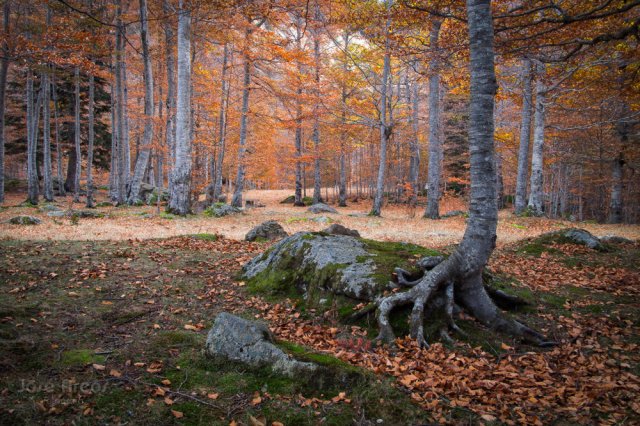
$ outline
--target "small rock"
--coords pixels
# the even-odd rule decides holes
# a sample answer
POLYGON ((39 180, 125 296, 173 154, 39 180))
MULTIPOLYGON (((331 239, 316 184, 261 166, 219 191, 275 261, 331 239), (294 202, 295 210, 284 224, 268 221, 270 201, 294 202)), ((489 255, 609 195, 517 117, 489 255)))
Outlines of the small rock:
POLYGON ((17 216, 10 219, 9 218, 9 223, 13 224, 22 225, 37 225, 41 223, 41 220, 35 217, 26 215, 20 215, 22 216, 17 216))
POLYGON ((452 210, 440 216, 443 218, 447 218, 451 217, 462 216, 466 215, 466 212, 459 210, 452 210))
POLYGON ((206 354, 214 358, 242 363, 254 368, 258 368, 270 366, 274 372, 292 378, 298 375, 312 373, 318 369, 316 364, 298 361, 290 357, 274 344, 272 335, 266 324, 258 322, 249 321, 222 311, 217 317, 207 337, 206 346, 206 354))
POLYGON ((338 211, 332 207, 329 206, 323 203, 318 203, 309 207, 308 210, 309 212, 317 214, 320 213, 338 213, 338 211))
POLYGON ((342 225, 338 224, 333 224, 328 227, 322 231, 328 234, 337 235, 345 235, 359 238, 360 236, 359 231, 350 229, 342 225))
POLYGON ((293 195, 287 197, 281 201, 280 200, 280 204, 293 204, 295 201, 295 196, 293 195))
POLYGON ((47 216, 52 217, 58 218, 63 217, 65 216, 65 212, 60 210, 58 211, 51 211, 47 213, 47 216))
POLYGON ((263 223, 255 227, 248 232, 245 237, 245 241, 256 241, 257 239, 272 240, 276 240, 282 238, 289 236, 288 235, 277 221, 271 220, 263 223))
POLYGON ((216 203, 204 211, 206 215, 219 218, 229 215, 240 213, 242 212, 242 210, 227 204, 216 203))
POLYGON ((592 249, 602 251, 605 249, 600 240, 589 232, 583 229, 572 228, 563 232, 563 236, 568 239, 577 244, 584 245, 592 249))
POLYGON ((42 212, 53 212, 60 211, 61 209, 55 205, 51 204, 46 204, 42 206, 41 206, 39 210, 42 212))

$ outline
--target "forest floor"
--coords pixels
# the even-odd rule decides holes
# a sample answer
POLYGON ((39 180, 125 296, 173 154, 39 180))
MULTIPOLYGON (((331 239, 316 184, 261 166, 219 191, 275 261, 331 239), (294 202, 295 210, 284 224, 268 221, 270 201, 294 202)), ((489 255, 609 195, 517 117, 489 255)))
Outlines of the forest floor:
MULTIPOLYGON (((617 244, 605 253, 531 237, 575 223, 516 217, 501 212, 499 246, 489 266, 501 279, 501 287, 530 301, 532 306, 514 314, 561 344, 543 351, 477 328, 470 341, 451 344, 436 343, 422 351, 407 340, 400 340, 398 348, 372 347, 367 340, 376 331, 372 322, 358 326, 341 326, 331 314, 318 318, 298 308, 295 300, 273 301, 251 293, 237 277, 243 263, 268 248, 268 243, 248 243, 239 240, 250 227, 268 218, 279 220, 288 231, 323 229, 305 210, 277 204, 287 192, 254 196, 268 206, 231 218, 143 218, 139 213, 153 211, 148 207, 98 209, 109 213, 104 219, 54 220, 32 207, 9 207, 0 212, 0 221, 19 214, 32 214, 45 220, 39 227, 0 224, 0 424, 277 424, 401 424, 450 423, 521 424, 574 423, 633 424, 640 421, 640 302, 640 243, 617 244), (262 371, 215 363, 203 357, 204 340, 216 314, 223 311, 267 321, 285 349, 297 355, 359 373, 357 384, 318 389, 262 371), (357 337, 342 339, 345 330, 357 337)), ((327 215, 340 223, 360 230, 366 238, 408 241, 446 250, 461 237, 465 219, 457 217, 434 222, 408 218, 405 209, 390 207, 382 219, 327 215)), ((639 239, 638 226, 610 226, 578 223, 597 235, 614 234, 639 239)), ((471 318, 458 319, 462 328, 471 326, 471 318)), ((347 211, 366 213, 364 204, 347 211)))

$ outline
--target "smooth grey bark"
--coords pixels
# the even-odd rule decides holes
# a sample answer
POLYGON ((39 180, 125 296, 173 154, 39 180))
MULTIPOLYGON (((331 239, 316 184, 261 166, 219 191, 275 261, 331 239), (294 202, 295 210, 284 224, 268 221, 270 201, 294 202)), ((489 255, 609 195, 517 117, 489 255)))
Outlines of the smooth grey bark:
POLYGON ((230 85, 228 79, 229 57, 230 51, 228 43, 224 43, 222 71, 221 76, 221 101, 219 123, 218 150, 215 165, 215 174, 213 177, 213 182, 212 201, 216 202, 222 193, 222 171, 226 146, 227 111, 230 93, 230 85))
POLYGON ((50 123, 50 89, 49 76, 48 72, 43 72, 42 77, 43 103, 43 163, 44 168, 43 173, 43 196, 46 201, 54 201, 54 195, 52 177, 51 148, 50 139, 51 128, 50 123))
POLYGON ((88 137, 87 160, 87 171, 86 208, 95 208, 93 176, 93 163, 94 151, 95 129, 95 79, 93 74, 89 74, 89 89, 88 112, 88 137))
POLYGON ((117 201, 118 197, 119 169, 118 171, 119 161, 119 149, 118 145, 119 127, 117 119, 117 108, 116 92, 112 83, 110 87, 111 127, 111 156, 110 163, 109 186, 109 198, 113 201, 117 201))
POLYGON ((126 155, 125 150, 129 150, 125 145, 125 114, 124 105, 125 101, 123 85, 123 63, 124 59, 123 32, 123 26, 121 14, 121 0, 119 0, 116 9, 116 20, 117 24, 115 49, 116 53, 115 68, 116 116, 117 132, 117 182, 116 200, 118 204, 124 204, 126 200, 126 186, 127 182, 126 165, 126 155))
POLYGON ((612 180, 609 218, 607 223, 618 224, 623 222, 623 202, 622 198, 623 188, 623 169, 625 162, 623 152, 621 151, 616 159, 612 163, 612 180))
MULTIPOLYGON (((469 137, 470 151, 470 173, 471 181, 469 217, 462 241, 454 253, 426 274, 417 282, 408 283, 411 288, 407 291, 395 293, 378 301, 378 325, 380 329, 379 340, 392 343, 395 336, 388 317, 394 307, 413 304, 410 320, 411 337, 417 340, 422 347, 427 345, 424 336, 424 315, 427 304, 436 291, 445 292, 449 304, 454 300, 483 324, 495 330, 508 333, 542 345, 548 345, 543 336, 517 322, 503 317, 485 290, 482 280, 482 272, 495 246, 497 222, 496 183, 494 165, 494 99, 497 88, 494 67, 493 32, 490 0, 467 0, 467 11, 469 32, 471 80, 469 137)), ((448 325, 451 330, 459 331, 450 312, 448 325)))
POLYGON ((184 216, 190 212, 191 156, 191 95, 190 91, 191 83, 191 14, 190 10, 182 8, 179 10, 177 43, 178 47, 177 60, 177 72, 178 76, 177 83, 176 125, 175 148, 175 159, 171 176, 172 182, 168 210, 173 213, 184 216))
MULTIPOLYGON (((323 202, 321 191, 322 184, 321 179, 321 165, 319 148, 320 142, 319 114, 320 94, 320 48, 319 31, 316 29, 313 30, 314 59, 314 96, 313 123, 312 138, 314 149, 314 181, 313 202, 314 204, 323 202)), ((316 21, 319 21, 319 10, 317 2, 316 4, 315 17, 316 21)))
POLYGON ((295 144, 296 165, 295 172, 294 206, 304 206, 302 189, 303 187, 303 172, 301 159, 302 153, 302 101, 301 99, 302 91, 301 87, 297 89, 296 104, 296 111, 295 144))
POLYGON ((523 101, 521 116, 520 138, 518 154, 518 163, 516 187, 515 202, 515 214, 521 214, 526 209, 527 201, 527 183, 529 171, 529 151, 531 128, 531 120, 533 101, 532 77, 533 77, 531 60, 525 58, 522 63, 523 101))
MULTIPOLYGON (((409 178, 409 182, 411 186, 411 195, 409 201, 409 205, 413 207, 417 206, 417 202, 419 187, 420 149, 419 142, 419 98, 420 86, 417 73, 415 77, 407 91, 408 102, 411 106, 411 117, 410 115, 412 133, 411 138, 409 143, 410 151, 409 178)), ((416 62, 413 66, 417 66, 416 62)))
POLYGON ((545 113, 547 89, 544 80, 546 72, 544 63, 538 62, 536 65, 536 78, 534 124, 533 144, 531 166, 530 191, 528 204, 528 208, 533 216, 542 216, 544 213, 543 196, 543 156, 545 133, 545 113))
MULTIPOLYGON (((125 191, 129 188, 131 180, 131 156, 130 133, 130 127, 128 109, 128 77, 126 57, 126 51, 124 42, 126 35, 126 27, 123 26, 122 60, 121 65, 122 78, 123 102, 122 106, 123 112, 123 133, 122 144, 124 156, 124 171, 125 191)), ((126 191, 124 197, 126 201, 126 191)))
POLYGON ((27 69, 27 74, 26 93, 27 115, 26 119, 27 131, 27 166, 28 188, 28 196, 27 201, 32 204, 38 204, 39 198, 39 188, 36 157, 37 153, 37 140, 35 134, 35 124, 37 109, 34 105, 34 90, 33 75, 31 69, 27 69))
MULTIPOLYGON (((166 112, 165 136, 167 149, 169 153, 169 164, 172 170, 174 161, 175 147, 175 95, 176 91, 175 72, 174 37, 174 32, 170 22, 165 22, 163 26, 165 35, 165 48, 167 80, 167 95, 165 104, 166 112)), ((168 15, 171 11, 168 0, 163 0, 163 12, 168 15)), ((171 172, 170 171, 168 183, 170 194, 172 186, 171 172)))
POLYGON ((57 98, 57 88, 54 80, 52 76, 52 96, 54 112, 55 128, 56 161, 56 173, 58 185, 58 195, 65 196, 66 192, 64 186, 63 174, 62 155, 62 150, 60 140, 60 130, 58 101, 57 98))
POLYGON ((433 50, 433 56, 430 61, 429 67, 430 71, 429 84, 429 154, 427 190, 427 206, 424 214, 424 218, 439 219, 440 182, 442 172, 441 168, 442 158, 442 145, 440 135, 440 76, 438 52, 438 40, 442 21, 436 18, 433 22, 430 34, 430 44, 433 50))
MULTIPOLYGON (((237 172, 234 191, 231 203, 232 207, 242 208, 242 194, 244 185, 245 171, 245 159, 247 136, 247 125, 249 104, 249 100, 251 77, 251 60, 245 51, 244 57, 243 88, 241 114, 239 142, 238 153, 237 157, 238 161, 237 172)), ((247 39, 251 31, 246 31, 247 39)))
POLYGON ((3 8, 3 30, 5 38, 2 44, 2 57, 0 60, 0 204, 4 202, 5 197, 4 168, 5 162, 4 158, 5 148, 5 117, 6 97, 7 77, 10 63, 9 58, 10 53, 7 40, 9 36, 10 26, 10 7, 11 3, 9 0, 5 0, 3 8))
POLYGON ((386 0, 387 19, 385 25, 385 45, 382 80, 380 92, 380 119, 379 123, 380 137, 380 147, 379 162, 373 206, 370 215, 373 216, 380 216, 383 202, 384 192, 384 186, 386 174, 386 168, 387 146, 391 130, 392 130, 387 121, 387 108, 390 71, 390 39, 391 15, 390 10, 394 0, 386 0))
POLYGON ((154 96, 153 92, 154 86, 151 59, 149 51, 148 21, 147 12, 147 4, 146 0, 140 0, 139 4, 141 28, 140 33, 142 48, 142 54, 144 66, 143 78, 145 91, 144 115, 145 113, 143 136, 130 185, 127 203, 131 205, 140 201, 139 197, 140 187, 149 163, 153 133, 154 96))
POLYGON ((80 73, 79 68, 77 65, 74 70, 75 90, 74 121, 74 140, 76 156, 73 198, 74 202, 80 202, 80 185, 82 156, 81 155, 81 142, 80 133, 81 129, 80 120, 80 73))
MULTIPOLYGON (((340 142, 339 173, 339 188, 338 205, 341 207, 346 207, 347 191, 347 181, 346 158, 346 144, 345 140, 347 136, 345 129, 344 131, 347 122, 346 117, 346 104, 348 95, 347 92, 346 82, 342 81, 341 84, 341 98, 343 109, 341 116, 341 122, 343 131, 343 135, 340 142)), ((349 69, 347 60, 349 47, 350 35, 346 30, 343 35, 345 56, 343 66, 344 76, 348 75, 349 69)))

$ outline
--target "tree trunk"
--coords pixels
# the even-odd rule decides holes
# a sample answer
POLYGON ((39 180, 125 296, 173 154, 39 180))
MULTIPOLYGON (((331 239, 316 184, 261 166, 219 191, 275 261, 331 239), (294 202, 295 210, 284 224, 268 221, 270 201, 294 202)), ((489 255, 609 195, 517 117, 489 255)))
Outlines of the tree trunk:
POLYGON ((119 181, 119 172, 118 168, 119 164, 119 146, 118 142, 119 132, 119 124, 117 120, 118 115, 117 112, 118 107, 116 97, 116 92, 112 83, 110 87, 111 126, 111 155, 110 164, 109 187, 109 198, 113 201, 118 201, 119 181))
POLYGON ((178 38, 177 42, 178 48, 178 70, 177 100, 176 117, 175 160, 171 177, 172 181, 168 211, 184 216, 190 212, 191 156, 191 145, 190 132, 191 122, 190 116, 191 104, 190 96, 191 74, 191 15, 190 10, 180 9, 178 23, 178 38))
MULTIPOLYGON (((241 113, 240 132, 238 152, 238 159, 237 174, 235 184, 235 188, 231 203, 232 206, 242 208, 242 194, 244 185, 245 171, 245 167, 244 163, 245 159, 247 135, 247 125, 249 104, 249 100, 251 77, 251 60, 245 51, 244 58, 244 68, 243 89, 241 113)), ((250 32, 246 31, 247 39, 249 36, 250 32)))
POLYGON ((5 39, 2 43, 2 58, 0 61, 0 204, 4 203, 5 195, 5 185, 4 181, 5 171, 5 162, 4 158, 5 146, 5 116, 6 96, 7 78, 9 67, 9 48, 7 40, 9 34, 10 2, 5 0, 3 10, 3 28, 5 39))
MULTIPOLYGON (((296 115, 295 140, 296 160, 295 179, 294 206, 304 206, 302 188, 303 190, 303 171, 301 159, 302 153, 302 102, 301 97, 302 93, 302 89, 300 86, 297 91, 296 102, 296 115)), ((301 72, 300 68, 298 72, 301 72)))
POLYGON ((532 65, 530 59, 524 58, 522 65, 523 95, 523 102, 521 114, 521 118, 520 139, 518 155, 518 164, 516 188, 515 201, 515 214, 521 214, 526 209, 527 201, 527 184, 529 168, 529 152, 531 125, 532 99, 533 95, 532 90, 532 65))
POLYGON ((144 70, 143 77, 145 89, 145 101, 144 108, 145 118, 143 138, 129 189, 128 202, 131 205, 140 201, 139 197, 140 187, 145 172, 148 166, 153 136, 153 115, 154 111, 153 82, 151 59, 149 51, 148 23, 147 12, 147 4, 146 0, 140 0, 140 15, 141 29, 140 33, 143 55, 144 70))
MULTIPOLYGON (((164 27, 165 36, 167 81, 166 114, 165 136, 167 149, 169 153, 169 162, 170 170, 173 169, 175 150, 175 94, 176 90, 175 73, 174 68, 175 64, 174 45, 174 34, 172 26, 169 22, 165 22, 164 27)), ((163 11, 166 15, 170 13, 169 0, 163 0, 163 11)), ((171 171, 168 179, 169 193, 172 191, 171 171)))
MULTIPOLYGON (((344 130, 346 126, 346 112, 347 90, 346 83, 342 81, 341 93, 341 97, 343 109, 341 117, 342 131, 342 137, 340 143, 339 172, 339 196, 338 205, 341 207, 346 207, 347 191, 347 181, 346 158, 346 144, 347 132, 344 130)), ((343 65, 344 76, 348 75, 348 53, 350 37, 349 33, 345 31, 343 36, 344 40, 344 49, 345 55, 343 65)))
POLYGON ((129 149, 125 145, 125 122, 123 78, 123 56, 124 52, 123 41, 123 25, 121 15, 121 0, 118 0, 116 12, 117 27, 116 32, 116 44, 115 48, 116 52, 115 74, 116 110, 117 136, 117 180, 117 198, 116 200, 118 204, 124 204, 126 200, 126 185, 127 181, 126 166, 126 158, 125 149, 129 149))
POLYGON ((420 87, 417 73, 415 79, 407 91, 410 99, 411 111, 411 121, 412 133, 410 141, 410 150, 411 152, 409 168, 409 182, 411 186, 411 193, 409 201, 409 205, 414 208, 417 204, 419 186, 420 153, 419 136, 419 89, 420 87))
POLYGON ((212 201, 215 202, 219 199, 222 192, 222 171, 224 160, 224 156, 226 148, 226 142, 227 112, 230 93, 230 87, 228 79, 229 48, 228 43, 225 43, 223 55, 222 76, 221 101, 219 125, 219 140, 215 166, 215 176, 213 176, 213 182, 212 201))
POLYGON ((31 69, 28 69, 27 74, 26 102, 27 104, 27 118, 26 122, 27 126, 27 154, 28 196, 27 201, 33 204, 37 204, 39 200, 39 187, 36 158, 37 154, 37 142, 35 132, 37 123, 35 125, 37 109, 34 105, 34 98, 33 77, 31 69))
MULTIPOLYGON (((315 77, 313 123, 312 137, 314 148, 314 183, 313 202, 314 204, 322 202, 321 189, 322 185, 321 180, 321 171, 319 147, 320 143, 319 115, 320 91, 320 46, 318 30, 313 29, 314 59, 315 77)), ((315 18, 317 22, 319 19, 319 13, 318 4, 316 3, 316 9, 315 18)))
POLYGON ((80 117, 80 78, 79 67, 76 66, 74 71, 75 89, 74 125, 74 138, 76 157, 74 183, 73 202, 80 202, 80 191, 81 165, 82 161, 81 158, 80 117))
POLYGON ((89 79, 88 124, 88 139, 87 160, 86 207, 89 208, 95 208, 93 174, 94 140, 95 138, 95 116, 94 112, 95 102, 95 79, 93 74, 89 74, 89 79))
POLYGON ((379 164, 376 183, 376 190, 372 209, 370 213, 371 216, 380 216, 383 202, 386 171, 386 167, 387 145, 391 130, 387 122, 387 100, 390 71, 390 38, 391 14, 390 10, 392 5, 393 0, 386 0, 387 18, 385 26, 385 48, 381 89, 379 130, 380 128, 380 147, 379 164))
POLYGON ((71 144, 70 149, 68 153, 69 159, 67 164, 66 179, 64 184, 66 192, 73 192, 73 188, 75 180, 76 166, 77 158, 75 146, 74 144, 71 144))
POLYGON ((43 195, 46 201, 50 202, 54 200, 54 195, 52 177, 51 148, 50 139, 51 126, 50 125, 50 90, 49 75, 47 71, 42 74, 43 106, 43 146, 44 180, 43 195))
POLYGON ((55 82, 52 77, 52 96, 54 112, 55 128, 56 159, 57 190, 57 194, 61 196, 65 196, 66 194, 63 178, 62 151, 60 140, 60 127, 58 109, 57 92, 57 88, 55 82))
POLYGON ((542 216, 544 212, 543 197, 543 153, 545 134, 545 106, 547 89, 544 82, 545 72, 545 65, 539 62, 536 65, 536 94, 534 120, 534 130, 531 171, 530 194, 529 196, 528 207, 532 214, 536 216, 542 216))
POLYGON ((416 282, 402 282, 411 288, 407 291, 395 293, 378 301, 378 323, 380 330, 379 340, 393 342, 395 336, 389 321, 389 315, 392 309, 401 305, 414 305, 410 318, 411 336, 422 346, 427 345, 424 336, 424 313, 428 303, 438 291, 443 292, 447 302, 448 328, 453 331, 459 330, 454 321, 451 307, 455 301, 483 324, 496 330, 519 336, 539 344, 548 344, 540 334, 517 322, 503 317, 485 290, 482 280, 482 272, 495 246, 497 222, 496 185, 494 166, 494 123, 493 119, 494 99, 497 87, 494 68, 493 31, 490 0, 467 0, 468 23, 469 27, 471 80, 469 139, 470 149, 470 171, 471 183, 469 217, 463 240, 454 253, 416 282))
POLYGON ((440 76, 439 72, 438 43, 439 34, 442 22, 438 19, 434 20, 430 35, 430 43, 433 50, 433 56, 429 65, 430 69, 429 86, 429 154, 427 192, 427 206, 424 214, 424 218, 439 219, 440 181, 442 172, 441 167, 442 146, 440 138, 440 76))
POLYGON ((608 223, 618 224, 623 222, 623 203, 622 199, 623 187, 623 169, 625 162, 622 150, 612 164, 612 183, 611 190, 610 211, 608 221, 608 223))

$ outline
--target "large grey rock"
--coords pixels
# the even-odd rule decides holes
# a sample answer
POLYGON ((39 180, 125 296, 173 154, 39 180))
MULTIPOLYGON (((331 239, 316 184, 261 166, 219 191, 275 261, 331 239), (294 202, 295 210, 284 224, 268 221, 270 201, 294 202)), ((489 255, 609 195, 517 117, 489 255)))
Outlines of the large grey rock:
POLYGON ((212 205, 212 206, 205 210, 205 212, 208 216, 217 217, 223 217, 229 215, 241 213, 242 211, 241 209, 234 207, 228 204, 216 203, 212 205))
POLYGON ((596 237, 589 232, 583 229, 572 228, 565 231, 563 231, 562 235, 574 243, 584 245, 592 249, 599 250, 604 250, 605 248, 597 237, 596 237))
POLYGON ((273 220, 263 222, 263 223, 255 227, 248 232, 245 237, 245 241, 255 241, 259 239, 268 240, 275 240, 289 236, 286 232, 278 222, 273 220))
POLYGON ((213 358, 243 363, 254 368, 271 367, 273 372, 293 378, 301 374, 309 374, 318 370, 315 364, 299 361, 292 358, 285 353, 273 343, 273 338, 269 329, 264 323, 249 321, 231 314, 224 312, 218 315, 207 337, 206 344, 206 354, 213 358))
POLYGON ((281 285, 294 285, 307 297, 319 290, 345 296, 351 299, 370 301, 383 292, 396 286, 387 279, 380 280, 377 271, 375 256, 366 249, 364 242, 352 236, 340 235, 331 235, 300 232, 281 240, 265 253, 249 261, 244 267, 244 277, 248 279, 257 278, 286 280, 281 285))
POLYGON ((319 213, 338 213, 338 211, 332 207, 327 205, 323 203, 316 203, 308 208, 307 210, 312 213, 318 214, 319 213))
POLYGON ((338 224, 333 224, 328 227, 322 231, 328 234, 337 235, 343 235, 355 237, 360 237, 359 231, 346 228, 345 226, 338 224))
POLYGON ((629 239, 620 236, 614 235, 606 235, 604 236, 599 238, 601 242, 608 244, 633 244, 633 241, 629 239))
POLYGON ((22 216, 18 216, 10 218, 8 222, 12 224, 23 225, 37 225, 41 223, 40 219, 33 216, 25 215, 20 215, 22 216))

